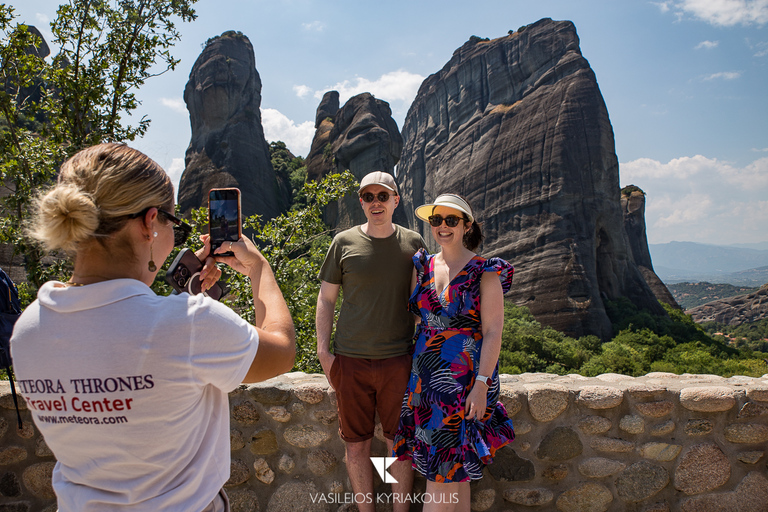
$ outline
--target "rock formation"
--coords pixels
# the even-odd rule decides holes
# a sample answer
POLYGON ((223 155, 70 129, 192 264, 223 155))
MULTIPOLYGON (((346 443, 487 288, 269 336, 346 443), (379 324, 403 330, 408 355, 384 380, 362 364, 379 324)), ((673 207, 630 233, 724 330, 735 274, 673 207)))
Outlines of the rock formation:
MULTIPOLYGON (((394 167, 398 162, 402 148, 402 139, 388 103, 375 98, 369 93, 360 94, 349 99, 343 107, 339 108, 339 96, 335 90, 325 94, 316 114, 316 132, 307 161, 308 179, 320 179, 328 173, 348 170, 359 180, 368 173, 377 170, 393 173, 394 167)), ((343 228, 366 222, 356 195, 350 194, 336 204, 328 205, 325 220, 334 227, 343 228)))
POLYGON ((756 291, 751 293, 717 300, 695 307, 685 312, 691 315, 695 322, 716 322, 728 325, 735 326, 749 322, 754 322, 768 318, 768 283, 756 291))
POLYGON ((627 297, 638 307, 665 314, 639 270, 623 228, 618 169, 611 123, 594 74, 580 50, 578 37, 572 22, 544 19, 499 39, 484 40, 474 37, 457 50, 444 68, 424 81, 403 125, 404 149, 398 172, 406 224, 414 226, 431 239, 423 222, 414 220, 413 208, 447 191, 463 194, 474 207, 487 235, 482 254, 506 258, 516 266, 515 282, 508 298, 529 308, 540 322, 572 335, 595 334, 606 340, 612 331, 603 300, 627 297))
POLYGON ((237 187, 241 190, 243 215, 259 214, 268 219, 277 216, 289 207, 290 189, 287 183, 277 177, 271 164, 269 148, 264 136, 260 115, 261 81, 256 68, 253 48, 247 37, 238 32, 229 31, 210 40, 192 68, 184 93, 184 99, 190 114, 192 136, 185 158, 186 166, 179 185, 179 204, 183 212, 202 206, 207 206, 207 195, 210 188, 237 187))
POLYGON ((645 212, 645 194, 640 188, 632 185, 623 188, 621 192, 621 206, 624 218, 624 227, 635 262, 654 294, 659 301, 678 309, 682 309, 678 304, 670 291, 654 271, 646 235, 645 212))

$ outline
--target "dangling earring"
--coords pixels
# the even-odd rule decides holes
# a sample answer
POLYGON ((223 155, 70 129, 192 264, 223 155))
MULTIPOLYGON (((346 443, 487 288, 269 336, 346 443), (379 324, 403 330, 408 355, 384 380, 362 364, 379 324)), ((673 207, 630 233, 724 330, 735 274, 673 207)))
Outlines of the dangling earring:
MULTIPOLYGON (((153 272, 157 271, 157 267, 154 261, 153 260, 153 248, 154 240, 153 240, 150 246, 150 259, 148 263, 148 271, 153 272)), ((154 232, 153 234, 155 238, 156 237, 158 236, 158 232, 154 232)))

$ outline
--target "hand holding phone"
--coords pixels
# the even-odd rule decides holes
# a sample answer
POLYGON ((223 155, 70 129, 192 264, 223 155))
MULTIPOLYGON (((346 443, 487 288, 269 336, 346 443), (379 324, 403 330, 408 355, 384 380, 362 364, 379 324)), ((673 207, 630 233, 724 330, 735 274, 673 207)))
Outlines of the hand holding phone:
POLYGON ((202 292, 200 274, 204 265, 190 249, 184 248, 178 254, 171 264, 165 276, 166 281, 179 293, 184 292, 188 293, 192 295, 202 293, 216 300, 220 300, 226 293, 226 286, 222 282, 218 282, 209 289, 204 292, 202 292))
MULTIPOLYGON (((208 220, 211 249, 211 255, 215 252, 217 248, 230 242, 237 242, 242 236, 241 197, 239 189, 235 188, 210 189, 209 196, 209 216, 208 220)), ((233 256, 233 252, 229 251, 224 253, 219 253, 218 256, 233 256)))

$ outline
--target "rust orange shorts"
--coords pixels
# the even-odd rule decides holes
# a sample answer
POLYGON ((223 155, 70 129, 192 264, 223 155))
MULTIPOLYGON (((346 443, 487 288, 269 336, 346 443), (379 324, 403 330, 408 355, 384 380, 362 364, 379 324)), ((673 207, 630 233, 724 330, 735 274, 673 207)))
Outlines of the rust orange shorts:
POLYGON ((412 357, 407 355, 383 359, 367 359, 336 355, 330 371, 330 381, 336 392, 339 421, 339 433, 345 442, 361 442, 372 438, 374 434, 376 412, 378 412, 385 438, 392 440, 399 424, 400 413, 404 396, 410 376, 412 357))

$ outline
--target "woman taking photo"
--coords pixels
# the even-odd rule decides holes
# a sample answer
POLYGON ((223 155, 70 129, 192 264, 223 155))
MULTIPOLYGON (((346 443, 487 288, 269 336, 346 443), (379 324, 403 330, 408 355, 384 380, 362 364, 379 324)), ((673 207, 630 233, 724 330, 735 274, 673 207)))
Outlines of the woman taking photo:
POLYGON ((197 255, 205 264, 201 274, 203 290, 211 287, 221 275, 216 260, 251 278, 256 325, 250 325, 227 307, 203 295, 157 296, 149 287, 174 246, 183 244, 191 228, 174 216, 174 189, 165 171, 145 155, 122 144, 103 144, 82 150, 62 165, 57 185, 40 197, 30 233, 48 249, 74 253, 74 272, 68 282, 46 282, 39 290, 38 297, 19 318, 11 342, 17 380, 35 423, 58 460, 52 475, 59 511, 158 510, 211 511, 229 510, 222 487, 230 475, 228 394, 242 382, 258 382, 290 370, 295 357, 295 336, 291 317, 267 261, 246 237, 218 249, 233 252, 233 257, 218 257, 211 253, 207 235, 197 255))
POLYGON ((394 456, 401 460, 412 459, 414 468, 428 479, 425 500, 423 511, 470 511, 470 481, 480 479, 484 466, 490 463, 496 451, 514 439, 513 425, 499 399, 498 360, 504 316, 503 294, 510 289, 513 273, 512 265, 499 258, 484 259, 473 252, 482 240, 482 234, 469 205, 462 197, 452 194, 441 194, 434 202, 416 208, 416 216, 430 223, 432 235, 441 248, 439 253, 430 256, 422 249, 413 257, 415 265, 409 308, 419 319, 416 334, 411 378, 403 402, 400 425, 394 441, 394 456))

